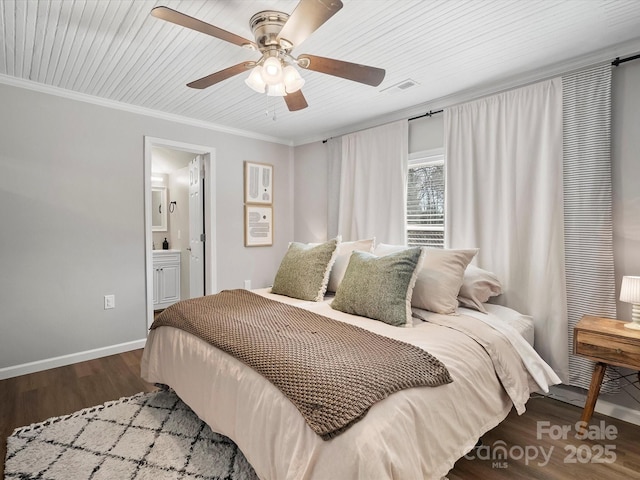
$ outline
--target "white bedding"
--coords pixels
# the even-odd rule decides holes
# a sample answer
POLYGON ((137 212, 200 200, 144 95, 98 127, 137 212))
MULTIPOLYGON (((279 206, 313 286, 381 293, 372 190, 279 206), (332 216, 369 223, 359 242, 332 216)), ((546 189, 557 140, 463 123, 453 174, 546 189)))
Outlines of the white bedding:
MULTIPOLYGON (((503 306, 486 303, 484 306, 489 316, 496 316, 498 319, 514 328, 531 346, 534 346, 534 325, 533 320, 530 316, 521 314, 519 312, 503 306)), ((487 315, 476 310, 465 308, 459 308, 459 313, 483 320, 487 315)))
MULTIPOLYGON (((337 437, 325 442, 311 430, 291 402, 266 379, 236 359, 188 333, 169 327, 161 327, 150 331, 142 362, 142 375, 147 381, 168 384, 215 431, 228 436, 237 443, 261 479, 283 480, 326 479, 439 479, 451 469, 456 460, 472 449, 480 436, 503 420, 511 409, 513 397, 521 408, 529 395, 532 379, 523 361, 512 361, 500 367, 510 369, 510 398, 493 370, 495 365, 480 344, 465 333, 436 323, 414 319, 414 328, 398 328, 380 322, 335 311, 328 302, 306 302, 270 294, 266 288, 255 292, 424 348, 444 363, 450 372, 454 382, 438 387, 425 387, 403 390, 374 405, 364 419, 337 437)), ((483 336, 495 335, 496 344, 508 345, 504 335, 462 314, 453 320, 483 336)), ((538 365, 537 370, 545 371, 545 365, 538 365)))

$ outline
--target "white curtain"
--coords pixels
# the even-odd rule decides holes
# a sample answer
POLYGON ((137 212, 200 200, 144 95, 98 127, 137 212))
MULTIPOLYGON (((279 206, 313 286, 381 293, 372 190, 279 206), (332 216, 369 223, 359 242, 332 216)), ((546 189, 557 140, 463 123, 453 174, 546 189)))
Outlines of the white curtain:
POLYGON ((376 243, 406 244, 406 189, 408 169, 408 122, 404 120, 343 136, 338 144, 334 139, 329 146, 329 205, 328 232, 331 237, 339 233, 345 241, 376 237, 376 243), (340 155, 336 150, 340 143, 340 155), (337 180, 337 171, 339 171, 339 186, 337 180))
POLYGON ((565 382, 568 377, 568 328, 565 278, 563 206, 562 81, 558 78, 461 105, 445 109, 446 197, 445 242, 450 248, 475 247, 480 249, 476 261, 479 266, 495 272, 502 282, 504 291, 498 301, 534 318, 535 327, 535 344, 538 351, 565 382))
POLYGON ((328 156, 327 161, 328 169, 327 174, 328 188, 327 233, 329 238, 335 238, 339 233, 339 226, 338 222, 340 198, 341 180, 342 152, 342 137, 328 139, 328 156))

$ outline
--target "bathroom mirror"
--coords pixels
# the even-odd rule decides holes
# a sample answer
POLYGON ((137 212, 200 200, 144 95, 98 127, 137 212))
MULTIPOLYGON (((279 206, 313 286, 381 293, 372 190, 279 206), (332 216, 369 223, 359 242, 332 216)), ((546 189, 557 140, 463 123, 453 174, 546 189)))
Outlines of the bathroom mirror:
POLYGON ((167 231, 167 202, 166 187, 152 187, 151 196, 151 205, 152 231, 167 231))

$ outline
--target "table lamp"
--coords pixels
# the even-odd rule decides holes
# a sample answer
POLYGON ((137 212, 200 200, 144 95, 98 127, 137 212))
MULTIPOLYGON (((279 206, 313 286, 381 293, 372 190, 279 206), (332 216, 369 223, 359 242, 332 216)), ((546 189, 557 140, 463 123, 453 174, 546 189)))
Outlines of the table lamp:
POLYGON ((624 325, 625 327, 636 330, 640 330, 640 276, 623 276, 620 294, 620 301, 634 304, 633 305, 632 310, 632 322, 626 323, 624 325))

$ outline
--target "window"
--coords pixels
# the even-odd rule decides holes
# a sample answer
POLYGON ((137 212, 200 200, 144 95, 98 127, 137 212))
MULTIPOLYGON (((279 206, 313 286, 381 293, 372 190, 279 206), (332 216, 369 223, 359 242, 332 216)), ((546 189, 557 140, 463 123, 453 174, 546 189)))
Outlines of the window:
POLYGON ((445 191, 444 162, 444 155, 442 149, 438 149, 410 155, 408 175, 407 202, 407 245, 412 246, 423 246, 444 248, 444 195, 445 191))

